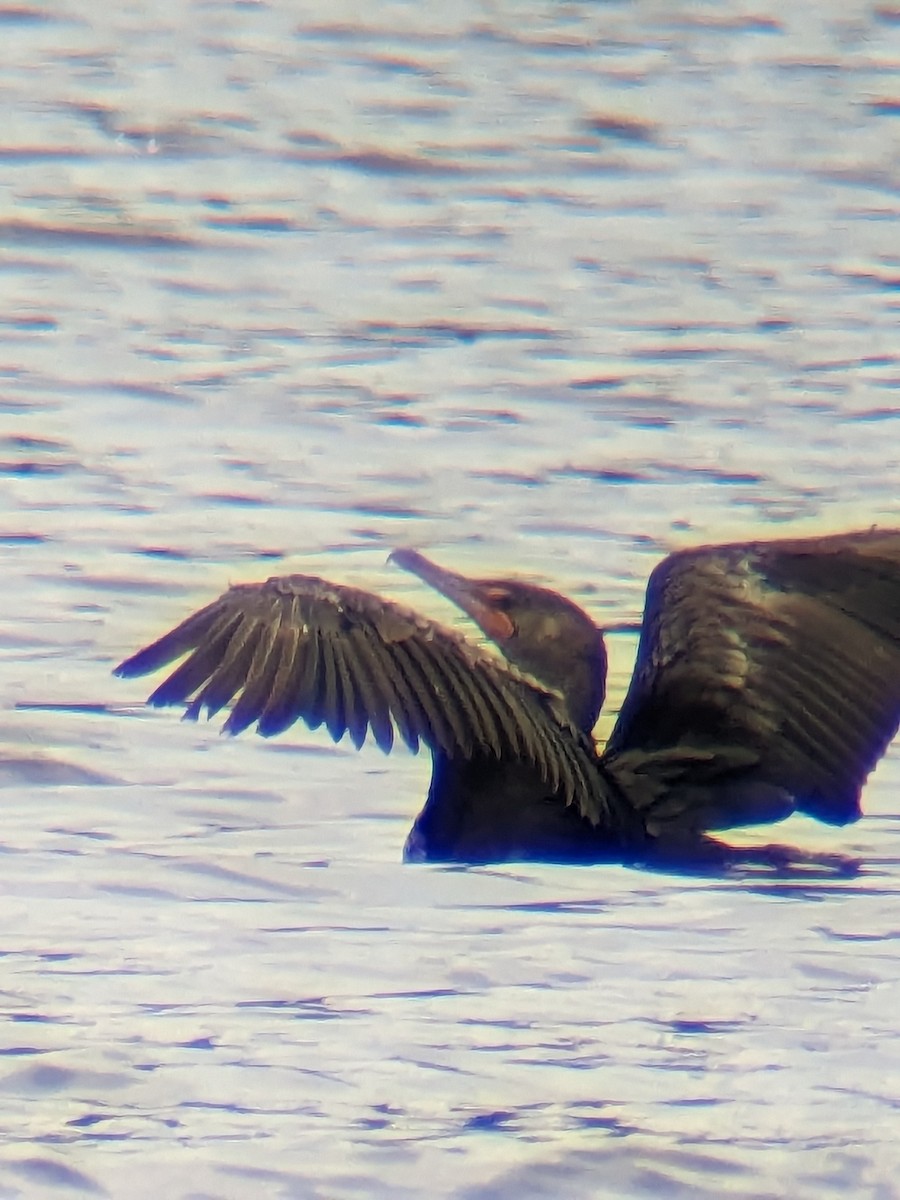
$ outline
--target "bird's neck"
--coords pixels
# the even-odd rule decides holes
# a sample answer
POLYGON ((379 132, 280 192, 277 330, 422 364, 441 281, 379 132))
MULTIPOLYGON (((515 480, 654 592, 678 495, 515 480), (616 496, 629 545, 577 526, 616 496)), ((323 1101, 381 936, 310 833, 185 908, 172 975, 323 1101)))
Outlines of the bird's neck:
POLYGON ((602 634, 598 631, 594 641, 573 654, 568 664, 559 689, 563 694, 569 714, 574 724, 589 736, 598 718, 604 700, 607 670, 607 656, 602 634))

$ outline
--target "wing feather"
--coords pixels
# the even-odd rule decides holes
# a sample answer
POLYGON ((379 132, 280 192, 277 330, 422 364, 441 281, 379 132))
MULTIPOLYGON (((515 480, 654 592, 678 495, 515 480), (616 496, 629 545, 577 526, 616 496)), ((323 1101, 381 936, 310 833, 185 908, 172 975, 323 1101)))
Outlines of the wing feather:
MULTIPOLYGON (((148 702, 155 706, 163 706, 172 702, 171 697, 192 694, 209 676, 215 669, 226 649, 232 634, 241 621, 240 614, 232 613, 214 614, 207 633, 201 633, 202 640, 194 643, 195 648, 188 659, 180 666, 176 672, 153 692, 148 702)), ((174 653, 180 656, 191 644, 181 647, 181 637, 173 645, 174 653)), ((180 628, 173 631, 173 635, 181 632, 180 628)))
POLYGON ((661 805, 659 781, 667 771, 668 805, 684 822, 702 818, 708 828, 771 819, 772 806, 787 804, 837 825, 857 818, 862 784, 900 727, 900 529, 803 539, 706 547, 670 555, 651 575, 635 674, 602 760, 614 773, 618 762, 633 771, 640 750, 647 754, 645 805, 661 805), (744 762, 729 759, 729 750, 746 753, 744 762))
POLYGON ((374 667, 380 690, 383 694, 386 702, 388 719, 393 721, 404 743, 413 754, 419 750, 421 722, 418 716, 418 706, 411 688, 401 669, 401 665, 393 653, 393 642, 387 645, 376 635, 369 636, 368 630, 365 634, 365 645, 368 656, 374 667))
POLYGON ((188 715, 211 714, 232 703, 225 729, 233 734, 254 723, 264 736, 276 735, 301 718, 311 729, 323 724, 336 742, 347 733, 358 748, 371 730, 380 749, 391 750, 395 730, 413 751, 422 742, 445 755, 466 758, 485 753, 527 761, 537 769, 552 794, 561 789, 568 803, 577 802, 598 821, 605 793, 591 744, 574 730, 557 698, 491 655, 464 641, 460 636, 390 601, 312 577, 295 575, 232 588, 116 669, 118 675, 142 675, 188 655, 153 693, 153 704, 186 704, 188 715))
MULTIPOLYGON (((301 629, 283 615, 278 633, 272 648, 275 667, 270 693, 261 695, 257 717, 257 730, 264 737, 274 736, 290 726, 297 718, 299 705, 310 706, 310 686, 315 683, 315 677, 307 668, 305 680, 302 669, 317 660, 318 650, 316 635, 302 640, 301 629)), ((315 727, 321 724, 321 719, 317 719, 315 727)))
POLYGON ((343 736, 347 725, 344 708, 344 694, 336 660, 336 647, 331 638, 323 637, 320 642, 321 668, 317 697, 318 703, 317 713, 321 718, 333 740, 338 742, 343 736))
POLYGON ((243 684, 246 673, 246 661, 248 657, 252 661, 256 647, 262 636, 262 627, 250 621, 243 621, 234 629, 221 660, 209 676, 207 681, 185 712, 185 718, 195 719, 204 707, 208 717, 212 717, 231 701, 243 684))
POLYGON ((404 678, 410 687, 415 705, 415 715, 422 728, 422 740, 452 757, 454 748, 455 736, 452 725, 443 711, 444 698, 436 692, 435 683, 429 676, 429 665, 421 647, 415 640, 393 646, 393 651, 404 678))
POLYGON ((356 628, 350 631, 344 651, 350 660, 348 668, 354 677, 357 702, 356 719, 362 731, 360 739, 355 746, 360 749, 365 739, 366 728, 370 727, 377 746, 386 753, 391 750, 393 743, 393 727, 390 716, 391 710, 390 693, 384 681, 379 678, 375 661, 370 652, 368 639, 360 629, 356 628))
POLYGON ((516 755, 524 755, 525 751, 519 726, 515 714, 511 708, 510 699, 501 688, 497 687, 494 679, 490 675, 486 680, 479 678, 478 682, 482 689, 482 695, 489 708, 502 746, 511 748, 516 755))
POLYGON ((453 658, 451 668, 452 680, 470 721, 474 746, 498 760, 505 749, 510 743, 496 712, 496 707, 491 698, 495 690, 491 672, 482 672, 463 655, 453 658))
POLYGON ((279 668, 279 657, 271 651, 281 631, 281 612, 275 612, 271 621, 259 623, 260 635, 246 670, 246 682, 227 719, 223 730, 233 735, 238 733, 259 718, 267 698, 272 695, 273 684, 279 668))

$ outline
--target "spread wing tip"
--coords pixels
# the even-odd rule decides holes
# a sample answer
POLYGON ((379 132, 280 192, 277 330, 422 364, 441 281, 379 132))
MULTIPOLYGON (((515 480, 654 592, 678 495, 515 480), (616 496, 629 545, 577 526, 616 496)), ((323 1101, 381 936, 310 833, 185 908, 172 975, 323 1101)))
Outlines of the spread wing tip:
POLYGON ((120 678, 133 678, 152 673, 171 659, 174 655, 165 655, 160 652, 160 643, 158 642, 135 653, 118 664, 112 671, 113 676, 120 678))

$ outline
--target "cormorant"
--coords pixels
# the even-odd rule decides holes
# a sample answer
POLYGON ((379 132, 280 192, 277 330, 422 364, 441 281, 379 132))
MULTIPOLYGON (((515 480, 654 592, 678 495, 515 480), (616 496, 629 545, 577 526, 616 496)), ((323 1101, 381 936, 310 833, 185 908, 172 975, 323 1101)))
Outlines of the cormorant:
POLYGON ((473 863, 510 860, 592 862, 690 854, 713 845, 706 832, 780 820, 796 810, 838 826, 859 818, 860 788, 900 727, 900 530, 871 530, 830 536, 707 546, 674 552, 650 576, 634 674, 612 734, 601 752, 591 738, 605 693, 606 656, 602 631, 580 607, 553 591, 511 579, 471 579, 441 568, 414 550, 396 550, 390 558, 456 603, 502 652, 502 659, 392 601, 311 576, 291 575, 234 587, 115 669, 119 676, 145 675, 186 654, 190 656, 148 697, 150 705, 187 704, 186 718, 234 703, 224 729, 235 734, 254 722, 264 737, 280 733, 300 718, 313 730, 324 723, 335 742, 348 733, 358 749, 370 731, 381 750, 390 751, 396 731, 411 750, 427 744, 434 760, 430 791, 405 845, 406 859, 473 863))

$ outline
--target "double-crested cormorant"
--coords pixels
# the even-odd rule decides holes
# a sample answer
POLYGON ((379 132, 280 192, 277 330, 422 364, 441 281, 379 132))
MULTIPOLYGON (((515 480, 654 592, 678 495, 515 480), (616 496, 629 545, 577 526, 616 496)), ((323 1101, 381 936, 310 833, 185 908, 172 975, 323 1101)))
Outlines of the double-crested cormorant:
POLYGON ((477 862, 523 859, 584 862, 652 856, 658 850, 703 848, 707 831, 780 820, 796 810, 837 826, 858 819, 860 788, 900 727, 900 530, 873 530, 825 537, 709 546, 673 553, 650 576, 636 667, 609 743, 598 753, 591 736, 605 694, 606 656, 602 632, 582 609, 553 591, 513 580, 473 580, 440 568, 413 550, 396 550, 391 558, 459 605, 502 652, 504 661, 394 602, 310 576, 292 575, 234 587, 115 669, 120 676, 140 675, 190 655, 148 698, 154 706, 187 702, 186 717, 234 703, 224 729, 235 734, 254 722, 263 736, 278 734, 300 718, 312 729, 324 724, 336 742, 347 732, 358 749, 370 733, 386 753, 397 733, 412 751, 425 742, 434 757, 430 792, 406 842, 407 859, 477 862))

